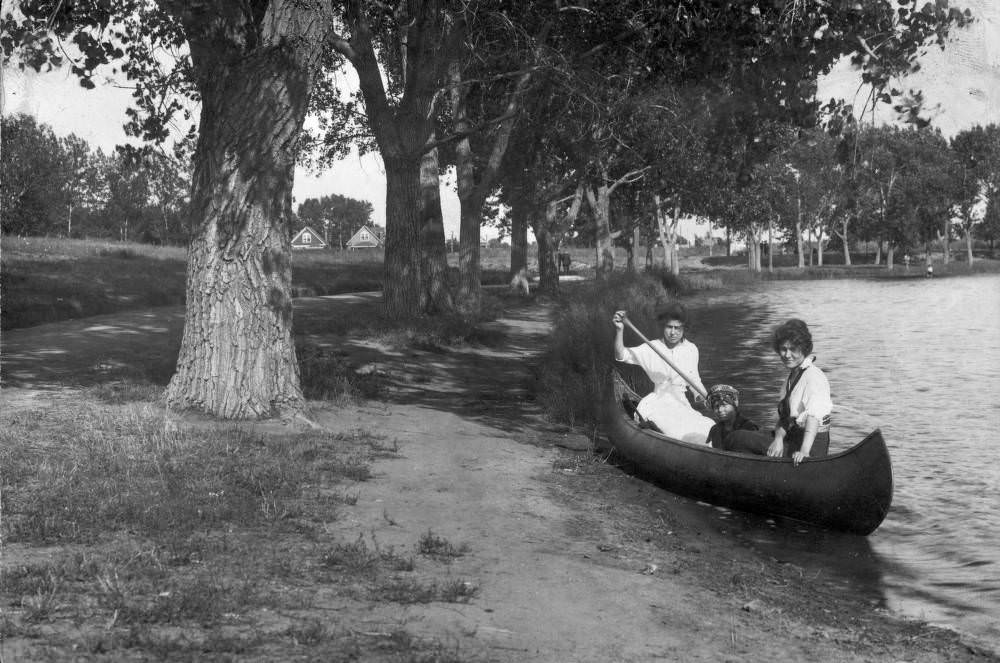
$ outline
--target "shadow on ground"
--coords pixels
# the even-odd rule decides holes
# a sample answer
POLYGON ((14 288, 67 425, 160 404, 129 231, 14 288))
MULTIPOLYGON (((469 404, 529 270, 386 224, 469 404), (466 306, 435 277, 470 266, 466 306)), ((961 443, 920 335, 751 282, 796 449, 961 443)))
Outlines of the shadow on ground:
MULTIPOLYGON (((412 404, 462 415, 516 434, 528 420, 545 425, 534 402, 532 362, 543 346, 549 326, 548 308, 534 300, 507 299, 502 317, 485 325, 480 336, 487 342, 460 346, 431 346, 397 350, 375 342, 342 338, 337 331, 348 317, 375 317, 379 303, 378 293, 296 299, 296 339, 333 347, 354 371, 378 373, 384 386, 377 401, 412 404)), ((183 307, 163 307, 149 310, 104 315, 4 332, 0 362, 0 383, 3 387, 43 390, 93 386, 126 379, 165 387, 173 372, 183 332, 184 312, 183 307)))

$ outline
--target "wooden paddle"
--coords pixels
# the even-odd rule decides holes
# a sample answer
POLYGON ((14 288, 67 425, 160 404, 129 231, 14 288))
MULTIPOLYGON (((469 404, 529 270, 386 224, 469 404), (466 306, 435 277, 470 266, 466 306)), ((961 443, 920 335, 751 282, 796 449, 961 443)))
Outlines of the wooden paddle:
POLYGON ((667 356, 638 330, 624 314, 622 317, 623 322, 646 344, 693 388, 693 390, 703 397, 707 397, 707 392, 688 375, 683 371, 667 356))

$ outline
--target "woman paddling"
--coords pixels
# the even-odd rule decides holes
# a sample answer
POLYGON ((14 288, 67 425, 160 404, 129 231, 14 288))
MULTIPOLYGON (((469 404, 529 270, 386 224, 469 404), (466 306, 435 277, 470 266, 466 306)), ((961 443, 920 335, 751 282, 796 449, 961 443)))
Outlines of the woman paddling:
POLYGON ((698 372, 699 354, 698 348, 683 337, 688 318, 685 308, 674 302, 658 315, 657 319, 662 325, 662 338, 635 347, 625 347, 623 340, 625 311, 617 311, 612 318, 616 331, 614 346, 616 360, 642 367, 654 385, 654 390, 639 402, 637 409, 639 415, 655 424, 665 436, 690 442, 704 444, 715 421, 695 411, 686 397, 686 391, 692 388, 700 399, 706 392, 698 372), (664 355, 680 372, 676 370, 665 360, 664 355))
POLYGON ((820 457, 828 455, 830 439, 830 417, 833 407, 828 380, 823 372, 814 363, 812 338, 807 323, 798 319, 790 319, 776 328, 773 335, 773 348, 789 372, 782 389, 778 408, 778 421, 772 436, 752 431, 734 431, 730 438, 731 450, 773 456, 790 456, 797 466, 805 457, 820 457))

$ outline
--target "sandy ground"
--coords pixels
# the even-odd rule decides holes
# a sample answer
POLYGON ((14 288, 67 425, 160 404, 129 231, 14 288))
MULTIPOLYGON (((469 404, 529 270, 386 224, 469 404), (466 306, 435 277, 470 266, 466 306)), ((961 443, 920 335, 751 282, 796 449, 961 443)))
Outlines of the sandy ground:
MULTIPOLYGON (((375 462, 375 479, 359 485, 359 498, 330 533, 347 540, 361 536, 384 545, 408 546, 429 530, 469 550, 449 564, 445 573, 474 584, 479 591, 469 603, 402 606, 390 603, 336 605, 335 617, 372 630, 403 624, 414 633, 449 643, 463 661, 998 661, 993 654, 946 631, 891 618, 866 599, 836 590, 834 577, 805 577, 793 561, 763 558, 736 545, 709 510, 640 480, 596 450, 587 435, 547 423, 532 402, 528 367, 549 329, 545 307, 514 305, 493 327, 506 338, 501 347, 397 353, 363 343, 342 346, 362 367, 383 372, 393 385, 386 400, 341 409, 315 403, 310 415, 316 424, 335 431, 370 430, 399 441, 400 455, 375 462)), ((49 325, 4 333, 2 407, 26 407, 73 382, 95 380, 139 360, 156 372, 171 364, 183 319, 179 309, 161 309, 49 325)), ((299 300, 296 315, 322 320, 358 302, 348 297, 299 300)))

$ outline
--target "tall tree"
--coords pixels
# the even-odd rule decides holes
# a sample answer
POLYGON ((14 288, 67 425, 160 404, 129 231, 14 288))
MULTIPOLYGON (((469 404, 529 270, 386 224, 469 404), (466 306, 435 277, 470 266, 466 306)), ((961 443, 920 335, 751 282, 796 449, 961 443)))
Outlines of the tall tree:
POLYGON ((331 1, 258 0, 242 3, 125 0, 113 8, 99 0, 68 3, 48 1, 21 4, 22 15, 3 17, 4 55, 16 52, 22 64, 36 69, 64 64, 58 41, 71 38, 82 55, 70 65, 85 86, 92 87, 96 68, 120 60, 124 73, 137 82, 135 98, 142 110, 168 112, 135 116, 135 130, 152 139, 166 138, 169 116, 184 112, 185 106, 177 101, 161 105, 158 89, 179 80, 201 104, 191 192, 193 236, 189 249, 185 324, 176 372, 167 390, 167 402, 174 409, 194 409, 225 418, 257 418, 297 411, 303 404, 292 336, 290 244, 291 194, 298 138, 334 19, 331 1), (169 72, 160 69, 159 53, 184 48, 189 52, 169 72))
POLYGON ((1000 196, 1000 128, 995 123, 984 127, 978 125, 957 134, 950 141, 951 152, 954 156, 956 169, 953 187, 954 208, 960 229, 965 237, 968 264, 973 264, 973 241, 974 229, 983 222, 989 202, 1000 196))
POLYGON ((3 211, 2 226, 3 233, 21 235, 44 235, 57 232, 66 227, 66 215, 70 166, 62 144, 49 125, 37 123, 32 117, 25 115, 3 116, 0 131, 0 207, 3 211))

